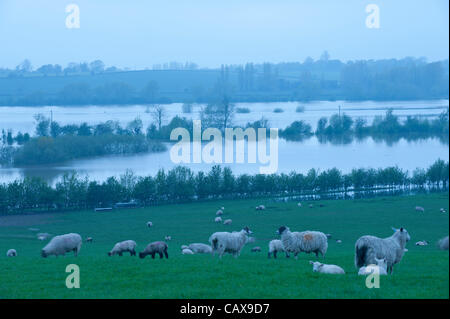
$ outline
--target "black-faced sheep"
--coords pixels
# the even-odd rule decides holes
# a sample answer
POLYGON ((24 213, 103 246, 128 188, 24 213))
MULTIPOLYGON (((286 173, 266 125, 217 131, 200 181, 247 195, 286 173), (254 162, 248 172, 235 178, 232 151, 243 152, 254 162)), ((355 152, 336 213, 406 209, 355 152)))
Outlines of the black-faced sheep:
POLYGON ((57 255, 63 255, 67 252, 73 251, 75 256, 79 253, 82 243, 82 239, 80 235, 75 233, 66 234, 53 237, 47 245, 43 248, 41 252, 41 256, 45 258, 51 255, 59 256, 57 255))
POLYGON ((155 254, 159 254, 159 255, 161 259, 165 256, 168 260, 168 247, 167 243, 160 241, 149 243, 144 250, 144 251, 140 252, 139 255, 140 258, 144 258, 148 255, 151 255, 153 259, 155 258, 155 254))
POLYGON ((294 253, 295 258, 297 258, 297 255, 301 252, 309 253, 314 252, 318 257, 319 253, 324 257, 327 251, 328 245, 327 238, 325 234, 321 232, 315 231, 291 232, 287 226, 281 226, 278 231, 278 234, 281 235, 281 239, 284 247, 286 251, 294 253))
POLYGON ((356 242, 355 247, 355 265, 358 269, 363 266, 376 263, 376 258, 381 259, 386 257, 387 263, 387 269, 388 273, 392 273, 393 267, 396 263, 400 262, 403 256, 406 243, 410 240, 410 236, 405 228, 399 228, 392 236, 385 238, 380 238, 368 235, 360 237, 356 242))
POLYGON ((149 228, 153 226, 153 223, 150 221, 147 222, 147 227, 149 228))
POLYGON ((129 252, 131 257, 136 255, 135 247, 137 246, 136 241, 130 240, 120 242, 116 243, 110 252, 108 252, 108 256, 113 256, 117 254, 117 255, 121 256, 125 252, 129 252))
POLYGON ((229 233, 230 232, 216 232, 210 236, 209 241, 212 247, 213 255, 217 252, 220 258, 221 258, 224 253, 229 253, 236 257, 240 255, 241 250, 248 240, 248 236, 252 233, 248 227, 244 227, 241 231, 229 233))

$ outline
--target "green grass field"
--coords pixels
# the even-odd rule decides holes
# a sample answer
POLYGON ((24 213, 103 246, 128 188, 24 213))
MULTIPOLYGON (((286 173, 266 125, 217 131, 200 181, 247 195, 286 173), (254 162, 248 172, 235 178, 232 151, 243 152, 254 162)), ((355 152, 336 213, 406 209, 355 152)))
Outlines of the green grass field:
POLYGON ((297 207, 296 202, 278 203, 262 200, 219 201, 97 213, 90 211, 37 215, 0 217, 0 298, 449 298, 449 251, 440 251, 435 243, 450 232, 448 214, 438 211, 442 206, 448 211, 448 193, 438 194, 356 200, 320 201, 326 207, 297 207), (393 275, 381 277, 380 288, 367 289, 364 276, 358 276, 354 264, 354 244, 358 237, 368 234, 384 237, 392 235, 391 226, 406 228, 412 236, 403 260, 395 266, 393 275), (276 260, 267 258, 268 240, 276 237, 275 232, 280 225, 288 225, 293 231, 318 230, 332 234, 325 262, 342 266, 346 272, 344 276, 313 273, 308 261, 316 259, 314 255, 300 254, 298 260, 281 256, 276 260), (180 255, 180 245, 195 242, 206 242, 213 231, 238 230, 247 225, 253 230, 256 241, 245 246, 240 257, 236 259, 229 255, 220 260, 209 255, 180 255), (40 250, 47 243, 37 240, 31 226, 54 235, 77 231, 84 238, 92 236, 95 241, 91 244, 84 242, 78 257, 69 254, 64 257, 40 258, 40 250), (107 253, 117 241, 132 239, 138 243, 137 251, 141 251, 150 241, 163 240, 165 235, 171 235, 173 240, 169 244, 169 260, 124 256, 107 257, 107 253), (67 289, 65 267, 73 262, 80 267, 81 289, 67 289), (233 219, 233 223, 230 227, 214 223, 215 213, 220 206, 226 207, 224 217, 233 219), (19 257, 6 258, 6 250, 16 248, 19 257), (431 245, 424 247, 413 245, 418 240, 428 240, 431 245), (267 209, 261 213, 254 209, 257 204, 264 204, 267 209), (262 246, 262 253, 250 253, 253 246, 262 246), (417 204, 426 208, 425 214, 414 211, 417 204), (145 227, 148 220, 153 222, 153 228, 145 227), (336 244, 335 239, 341 239, 343 244, 336 244))

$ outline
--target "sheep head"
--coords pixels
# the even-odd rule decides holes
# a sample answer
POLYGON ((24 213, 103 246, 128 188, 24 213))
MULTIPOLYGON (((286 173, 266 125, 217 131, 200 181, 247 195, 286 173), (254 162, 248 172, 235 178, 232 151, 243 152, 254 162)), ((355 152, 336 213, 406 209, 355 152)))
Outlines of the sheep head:
POLYGON ((282 235, 285 231, 289 231, 289 228, 286 226, 281 226, 276 233, 280 235, 282 235))

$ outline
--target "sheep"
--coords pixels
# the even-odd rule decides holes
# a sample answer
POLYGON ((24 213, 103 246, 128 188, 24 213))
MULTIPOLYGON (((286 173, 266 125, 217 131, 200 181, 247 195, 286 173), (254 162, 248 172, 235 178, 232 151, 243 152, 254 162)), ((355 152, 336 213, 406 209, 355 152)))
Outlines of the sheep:
POLYGON ((165 241, 171 241, 171 236, 165 236, 165 241))
POLYGON ((338 239, 336 241, 337 244, 341 244, 342 242, 342 240, 338 239))
POLYGON ((328 246, 327 238, 325 234, 321 232, 315 231, 291 232, 287 226, 281 226, 278 230, 278 234, 281 235, 281 239, 285 248, 289 252, 293 252, 296 259, 299 252, 303 252, 308 253, 314 252, 317 258, 319 253, 324 257, 326 253, 328 246))
POLYGON ((265 206, 263 205, 258 205, 260 206, 256 206, 256 210, 265 210, 265 206))
POLYGON ((416 206, 415 209, 415 210, 420 212, 424 212, 426 210, 424 208, 420 206, 416 206))
POLYGON ((218 232, 214 233, 210 236, 209 241, 212 247, 212 255, 214 256, 217 251, 220 259, 225 252, 232 254, 236 259, 240 254, 241 250, 247 242, 247 237, 252 233, 246 225, 241 231, 229 233, 230 232, 218 232))
POLYGON ((181 250, 190 248, 186 245, 182 245, 181 248, 181 250))
POLYGON ((222 223, 225 225, 231 225, 232 224, 232 220, 231 219, 227 219, 222 223))
POLYGON ((147 222, 147 227, 149 228, 153 226, 153 223, 150 221, 147 222))
POLYGON ((218 210, 216 213, 216 216, 220 216, 223 215, 223 211, 222 210, 218 210))
POLYGON ((313 204, 309 204, 309 208, 313 208, 313 204))
POLYGON ((277 252, 285 252, 286 257, 289 258, 289 251, 288 253, 285 249, 282 241, 278 239, 274 239, 269 242, 269 249, 268 256, 269 260, 270 258, 273 253, 273 256, 276 260, 277 254, 277 252))
POLYGON ((449 236, 448 236, 446 237, 445 237, 439 241, 439 248, 442 250, 449 250, 449 236))
POLYGON ((63 255, 67 252, 73 251, 75 256, 77 256, 81 248, 82 242, 82 238, 79 234, 75 233, 66 234, 53 237, 47 245, 43 248, 41 252, 41 256, 45 258, 51 255, 56 255, 54 256, 63 255))
POLYGON ((222 211, 226 209, 222 206, 220 209, 221 209, 222 211))
POLYGON ((187 254, 192 255, 195 253, 193 251, 188 248, 186 248, 182 250, 182 254, 185 255, 189 255, 187 254))
POLYGON ((159 254, 161 260, 165 256, 167 260, 168 258, 168 247, 167 243, 161 241, 157 241, 151 243, 147 245, 143 252, 139 252, 139 257, 142 259, 146 257, 147 255, 151 255, 153 260, 155 258, 155 254, 159 254))
POLYGON ((414 244, 417 246, 426 246, 428 245, 428 241, 424 240, 423 241, 419 241, 414 244))
POLYGON ((345 271, 340 267, 336 265, 326 264, 325 264, 318 262, 309 261, 309 263, 313 265, 313 272, 325 273, 330 274, 345 274, 345 271))
POLYGON ((395 233, 391 236, 386 238, 380 238, 368 235, 360 237, 355 244, 355 265, 358 269, 363 266, 376 263, 376 258, 386 258, 387 262, 387 269, 388 273, 392 273, 393 267, 396 263, 400 262, 403 256, 406 243, 410 240, 410 236, 405 228, 401 228, 399 229, 394 229, 395 233))
POLYGON ((113 249, 109 252, 108 251, 108 256, 115 256, 113 255, 117 254, 121 257, 124 252, 129 252, 131 257, 132 256, 136 256, 136 253, 135 248, 137 245, 135 241, 131 240, 127 240, 125 241, 119 242, 114 245, 113 249))
POLYGON ((297 204, 298 207, 302 207, 302 205, 300 202, 298 203, 297 204))
POLYGON ((375 258, 375 260, 377 264, 375 265, 370 265, 361 267, 358 272, 358 275, 368 275, 374 273, 374 272, 380 275, 387 275, 387 262, 386 258, 382 258, 382 259, 375 258))
POLYGON ((93 242, 93 238, 91 237, 87 237, 85 241, 89 243, 92 243, 93 242))
POLYGON ((261 247, 257 246, 255 248, 254 246, 251 250, 251 252, 261 252, 261 247))
POLYGON ((188 247, 189 249, 195 253, 205 253, 209 254, 212 253, 212 247, 209 245, 201 243, 191 243, 188 247))
POLYGON ((16 257, 17 255, 17 251, 14 249, 9 249, 6 254, 7 257, 16 257))
POLYGON ((37 236, 37 239, 41 240, 45 240, 49 238, 51 235, 48 233, 39 233, 35 236, 37 236))
POLYGON ((442 213, 446 213, 446 210, 444 208, 440 208, 440 212, 442 213))
POLYGON ((217 217, 213 220, 217 223, 221 223, 222 222, 222 218, 221 217, 217 217))

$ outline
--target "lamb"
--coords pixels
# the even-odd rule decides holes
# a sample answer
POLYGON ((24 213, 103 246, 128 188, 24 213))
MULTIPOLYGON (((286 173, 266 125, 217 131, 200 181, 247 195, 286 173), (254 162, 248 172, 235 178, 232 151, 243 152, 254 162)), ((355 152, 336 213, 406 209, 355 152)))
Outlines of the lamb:
POLYGON ((226 209, 222 206, 221 209, 222 211, 226 209))
POLYGON ((439 241, 439 248, 442 250, 449 250, 449 236, 448 236, 444 238, 439 241))
POLYGON ((228 225, 232 224, 232 220, 230 219, 226 219, 223 223, 224 225, 228 225))
POLYGON ((165 236, 165 241, 171 241, 171 236, 165 236))
POLYGON ((256 210, 265 210, 265 206, 263 205, 258 205, 260 206, 256 206, 256 210))
POLYGON ((204 253, 208 254, 212 253, 212 247, 209 245, 201 243, 193 243, 189 245, 188 248, 195 253, 204 253))
POLYGON ((7 257, 16 257, 17 255, 17 251, 14 249, 9 249, 6 254, 7 257))
POLYGON ((217 223, 221 223, 222 222, 222 218, 220 217, 216 217, 214 221, 217 223))
POLYGON ((420 212, 424 212, 426 210, 424 208, 420 206, 416 206, 415 209, 415 210, 420 212))
POLYGON ((70 233, 53 237, 47 245, 43 248, 41 252, 41 256, 45 258, 51 255, 56 255, 54 256, 63 255, 67 252, 73 251, 75 256, 77 256, 81 248, 82 243, 82 239, 80 235, 76 233, 70 233))
POLYGON ((302 252, 309 253, 314 252, 318 258, 319 252, 324 258, 328 247, 328 243, 327 238, 325 234, 321 232, 315 231, 291 232, 287 226, 281 226, 278 231, 286 251, 294 253, 294 257, 297 259, 298 253, 302 252))
POLYGON ((302 204, 300 202, 296 205, 299 207, 302 207, 302 204))
POLYGON ((93 238, 91 237, 87 237, 87 239, 85 241, 89 243, 92 243, 93 242, 93 238))
POLYGON ((309 263, 313 265, 313 272, 325 273, 330 274, 345 274, 345 271, 340 267, 336 265, 326 264, 325 264, 318 262, 309 261, 309 263))
POLYGON ((153 226, 153 223, 150 221, 147 222, 147 227, 149 228, 153 226))
POLYGON ((386 258, 381 259, 375 258, 377 264, 375 265, 370 265, 361 267, 358 272, 358 275, 368 275, 374 273, 374 272, 380 275, 387 275, 387 262, 386 258))
POLYGON ((190 254, 188 255, 193 255, 194 253, 193 251, 188 248, 186 248, 182 250, 182 254, 185 255, 190 254))
POLYGON ((223 215, 223 211, 222 210, 218 210, 216 213, 216 216, 220 216, 223 215))
POLYGON ((341 244, 342 242, 342 240, 338 239, 336 241, 337 244, 341 244))
POLYGON ((251 250, 251 252, 261 252, 261 247, 257 246, 255 248, 254 246, 251 250))
POLYGON ((127 240, 125 241, 119 242, 114 245, 113 249, 109 252, 108 251, 108 256, 115 256, 113 255, 117 254, 121 257, 124 252, 129 252, 131 257, 136 255, 135 246, 136 248, 136 242, 132 240, 127 240))
POLYGON ((142 259, 146 257, 147 255, 151 255, 153 260, 155 258, 155 254, 159 254, 161 260, 165 256, 168 260, 168 247, 167 243, 161 241, 157 241, 151 243, 147 245, 143 252, 139 252, 139 257, 142 259))
POLYGON ((289 251, 288 253, 285 249, 282 241, 278 239, 274 239, 269 242, 269 249, 268 256, 269 260, 272 254, 275 259, 277 258, 277 252, 285 252, 286 257, 289 258, 289 251))
POLYGON ((356 242, 355 247, 355 266, 359 268, 367 265, 376 263, 376 258, 386 258, 387 262, 387 272, 392 274, 393 267, 396 263, 400 262, 404 254, 405 245, 411 239, 406 229, 401 228, 399 229, 394 229, 395 233, 391 236, 384 239, 368 235, 360 237, 356 242))
POLYGON ((428 245, 428 241, 424 240, 425 241, 419 241, 414 244, 417 246, 426 246, 428 245))
POLYGON ((212 255, 214 256, 217 251, 220 259, 224 253, 228 253, 232 254, 235 258, 240 255, 240 253, 243 247, 247 242, 247 237, 252 233, 248 227, 244 227, 241 231, 229 233, 230 232, 218 232, 214 233, 210 236, 209 241, 212 246, 212 255))

